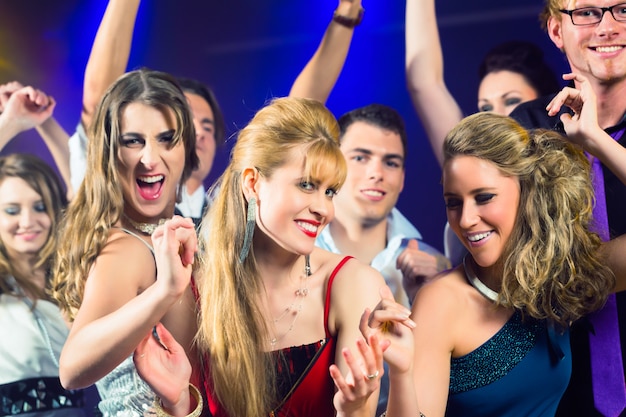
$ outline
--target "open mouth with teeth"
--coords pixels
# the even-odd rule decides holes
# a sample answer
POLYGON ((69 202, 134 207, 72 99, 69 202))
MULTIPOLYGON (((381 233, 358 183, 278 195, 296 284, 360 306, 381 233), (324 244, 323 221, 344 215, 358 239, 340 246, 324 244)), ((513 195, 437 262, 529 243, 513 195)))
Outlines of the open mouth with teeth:
POLYGON ((485 233, 481 233, 469 236, 468 234, 467 239, 472 243, 476 243, 483 240, 492 234, 490 233, 492 232, 483 232, 485 233))
POLYGON ((146 176, 138 177, 136 181, 138 188, 139 193, 142 198, 149 200, 153 200, 159 197, 161 193, 162 188, 164 181, 164 175, 157 175, 155 176, 146 176))
POLYGON ((596 46, 598 47, 593 47, 591 48, 597 52, 604 53, 611 53, 616 52, 624 48, 622 47, 624 46, 596 46))

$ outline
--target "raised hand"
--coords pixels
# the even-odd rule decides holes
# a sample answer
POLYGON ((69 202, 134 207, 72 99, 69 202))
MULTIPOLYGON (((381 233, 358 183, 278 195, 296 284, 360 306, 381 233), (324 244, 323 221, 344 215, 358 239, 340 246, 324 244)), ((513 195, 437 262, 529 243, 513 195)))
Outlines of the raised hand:
POLYGON ((359 12, 362 8, 362 0, 339 0, 337 8, 337 12, 343 16, 352 18, 356 18, 359 12))
POLYGON ((383 364, 383 350, 389 342, 382 342, 374 333, 366 341, 361 339, 356 342, 359 355, 355 356, 350 349, 344 347, 342 354, 349 370, 345 378, 339 369, 334 363, 329 370, 337 389, 333 402, 335 408, 339 414, 347 415, 359 412, 367 407, 367 402, 370 396, 380 388, 380 379, 384 373, 383 364))
POLYGON ((427 282, 443 270, 450 267, 449 261, 442 256, 436 256, 427 252, 420 250, 419 245, 416 239, 409 240, 406 249, 397 257, 396 266, 403 273, 403 286, 410 300, 413 300, 416 293, 423 284, 427 282))
POLYGON ((11 82, 0 85, 0 113, 2 113, 11 95, 16 91, 24 87, 20 82, 16 81, 11 82))
POLYGON ((14 82, 0 86, 0 108, 4 117, 11 122, 16 132, 19 132, 33 128, 39 125, 51 117, 57 102, 52 97, 47 95, 42 91, 29 86, 16 89, 21 84, 14 82))
POLYGON ((563 105, 568 107, 573 111, 574 115, 566 114, 562 114, 560 118, 564 126, 565 131, 569 140, 587 149, 588 147, 593 146, 592 141, 599 135, 604 133, 598 123, 596 97, 591 85, 585 77, 578 74, 571 73, 562 75, 564 80, 574 80, 580 88, 565 87, 553 98, 546 108, 550 116, 557 115, 563 105))
POLYGON ((194 259, 198 244, 193 222, 189 219, 178 216, 174 216, 171 220, 166 221, 163 225, 159 226, 152 235, 152 240, 155 253, 157 268, 157 280, 156 285, 162 285, 168 292, 177 295, 181 295, 188 285, 191 277, 194 259))

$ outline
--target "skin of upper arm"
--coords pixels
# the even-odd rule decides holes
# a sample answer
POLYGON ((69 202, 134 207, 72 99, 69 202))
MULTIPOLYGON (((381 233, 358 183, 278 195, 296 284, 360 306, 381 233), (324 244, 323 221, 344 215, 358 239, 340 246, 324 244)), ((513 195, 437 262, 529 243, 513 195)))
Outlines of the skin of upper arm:
POLYGON ((450 379, 450 363, 456 331, 457 319, 462 301, 456 299, 453 287, 445 279, 445 275, 423 286, 418 292, 412 307, 412 318, 417 325, 413 332, 415 344, 414 369, 414 377, 417 396, 421 411, 429 417, 444 416, 447 402, 450 379))
MULTIPOLYGON (((348 348, 357 359, 360 355, 356 346, 356 341, 363 338, 359 328, 361 317, 366 308, 372 309, 376 306, 380 299, 379 291, 385 284, 383 277, 377 271, 355 259, 351 259, 343 267, 336 276, 332 286, 331 307, 329 318, 330 332, 336 331, 337 336, 336 356, 335 361, 344 376, 348 372, 348 368, 344 360, 341 352, 343 348, 348 348)), ((367 400, 374 411, 376 406, 378 395, 373 395, 367 400)))
POLYGON ((133 237, 117 234, 110 237, 107 243, 98 256, 87 278, 82 304, 72 325, 64 350, 70 352, 75 350, 88 351, 88 347, 82 346, 74 346, 72 342, 75 336, 91 323, 115 311, 132 299, 155 280, 156 270, 154 259, 147 247, 133 237))

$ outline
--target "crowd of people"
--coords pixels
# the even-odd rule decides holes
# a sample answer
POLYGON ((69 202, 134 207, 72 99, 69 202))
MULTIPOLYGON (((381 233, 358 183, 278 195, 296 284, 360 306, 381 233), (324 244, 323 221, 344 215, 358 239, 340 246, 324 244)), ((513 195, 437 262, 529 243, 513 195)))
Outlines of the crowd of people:
POLYGON ((0 151, 23 131, 36 128, 50 152, 57 170, 31 154, 0 155, 0 322, 6 335, 0 343, 0 414, 32 416, 361 416, 626 416, 623 350, 626 320, 619 314, 626 302, 626 149, 626 63, 620 42, 626 35, 626 6, 602 0, 582 5, 569 0, 547 0, 540 19, 552 42, 563 52, 572 71, 560 80, 544 61, 543 51, 532 43, 514 40, 495 45, 480 64, 476 114, 465 116, 445 84, 434 0, 406 0, 406 76, 408 91, 440 168, 448 224, 442 226, 443 250, 429 242, 396 206, 404 185, 409 142, 402 115, 388 104, 372 103, 336 116, 325 106, 346 63, 354 34, 364 15, 361 0, 340 0, 317 49, 295 79, 287 97, 270 99, 236 135, 228 165, 210 188, 204 184, 226 135, 225 120, 214 92, 202 82, 146 68, 127 71, 140 0, 109 0, 94 40, 84 76, 81 118, 71 136, 54 120, 55 98, 15 80, 0 85, 0 151), (91 404, 86 388, 97 387, 97 405, 91 404))

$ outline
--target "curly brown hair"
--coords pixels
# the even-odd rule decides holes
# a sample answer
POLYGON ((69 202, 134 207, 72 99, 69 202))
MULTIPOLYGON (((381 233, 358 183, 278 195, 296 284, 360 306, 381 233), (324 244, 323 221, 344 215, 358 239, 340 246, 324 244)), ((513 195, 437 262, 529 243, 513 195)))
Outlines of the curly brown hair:
POLYGON ((536 319, 548 319, 566 327, 577 319, 602 307, 615 282, 614 274, 602 261, 599 252, 601 241, 598 235, 589 229, 594 201, 589 162, 581 150, 568 142, 556 132, 545 130, 526 131, 511 118, 488 113, 479 113, 466 118, 450 132, 444 143, 444 164, 457 156, 464 155, 473 156, 491 162, 505 175, 518 178, 520 186, 520 201, 514 229, 502 255, 504 268, 499 303, 519 309, 536 319))

